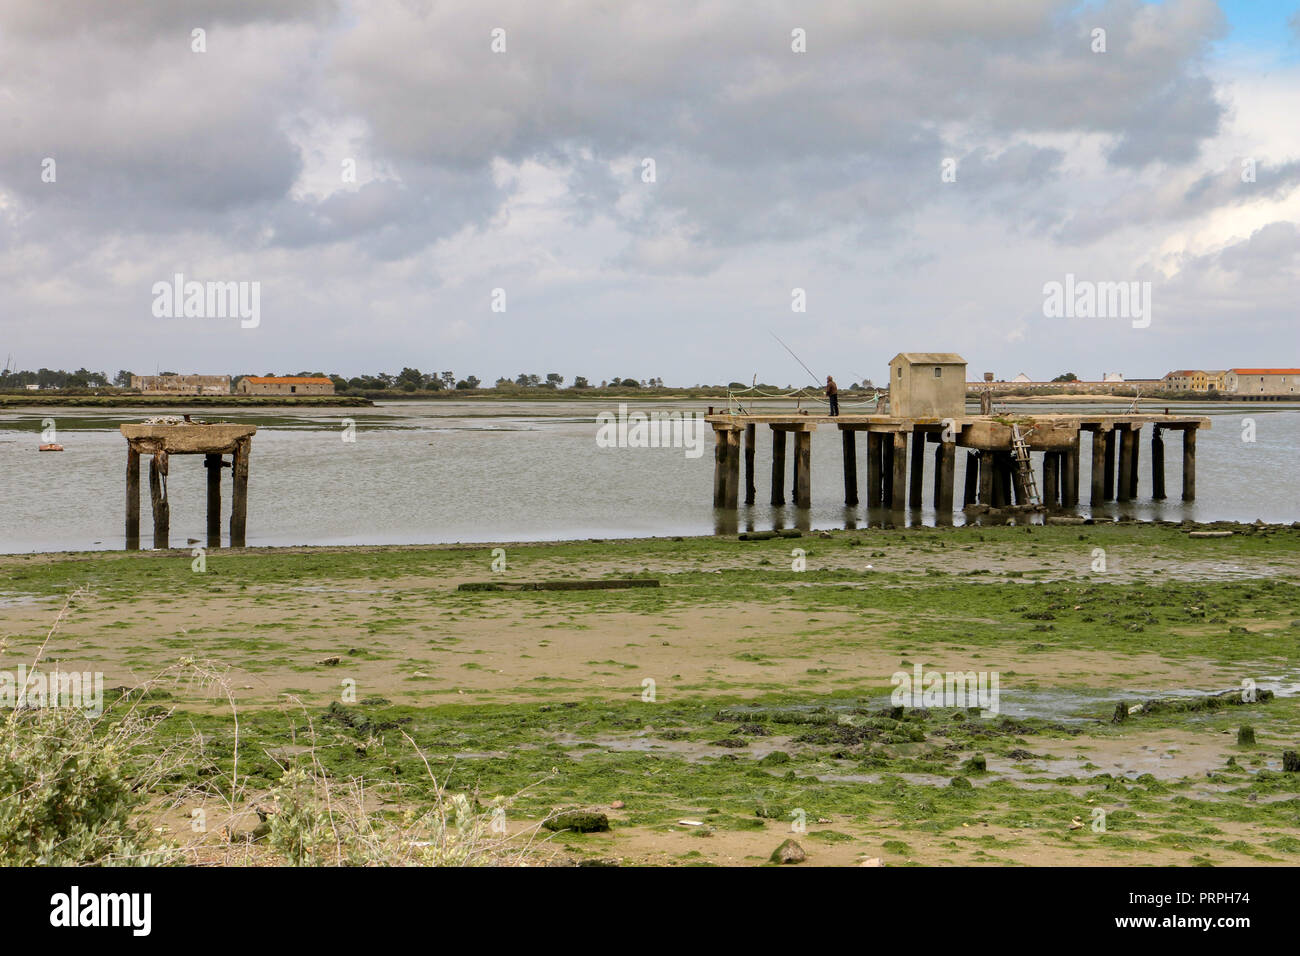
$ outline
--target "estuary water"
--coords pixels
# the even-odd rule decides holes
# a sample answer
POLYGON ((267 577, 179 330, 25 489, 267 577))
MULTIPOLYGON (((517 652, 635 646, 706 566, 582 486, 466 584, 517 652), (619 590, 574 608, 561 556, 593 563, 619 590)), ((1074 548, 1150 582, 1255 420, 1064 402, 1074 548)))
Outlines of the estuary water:
MULTIPOLYGON (((759 427, 756 505, 730 514, 712 509, 713 430, 703 426, 701 455, 681 447, 599 447, 597 414, 618 411, 618 402, 464 400, 381 404, 371 408, 329 408, 305 410, 183 409, 207 421, 247 422, 259 426, 252 446, 247 537, 248 546, 480 542, 709 534, 775 527, 840 528, 896 519, 844 506, 839 430, 824 426, 812 435, 812 509, 770 506, 770 430, 759 427)), ((181 411, 161 409, 0 408, 0 552, 123 548, 126 444, 117 425, 181 411), (37 452, 50 419, 63 452, 37 452)), ((1088 437, 1084 437, 1080 513, 1101 517, 1284 522, 1300 521, 1300 406, 1217 403, 1178 407, 1177 413, 1210 416, 1213 427, 1198 437, 1198 501, 1181 502, 1181 439, 1177 433, 1166 433, 1167 501, 1150 500, 1150 428, 1144 429, 1139 499, 1092 510, 1088 504, 1088 437)), ((205 540, 205 474, 201 456, 173 456, 169 476, 172 547, 205 540)), ((709 400, 633 404, 631 409, 703 413, 709 400)), ((141 543, 152 542, 146 466, 142 468, 141 543)), ((1009 406, 1025 412, 1119 410, 1124 406, 1009 406)), ((229 530, 230 480, 224 472, 222 534, 229 530)), ((865 494, 866 440, 858 442, 860 480, 865 494)), ((959 449, 956 480, 959 507, 966 455, 959 449)), ((930 504, 910 520, 934 523, 930 504)), ((927 454, 927 503, 933 457, 927 454)))

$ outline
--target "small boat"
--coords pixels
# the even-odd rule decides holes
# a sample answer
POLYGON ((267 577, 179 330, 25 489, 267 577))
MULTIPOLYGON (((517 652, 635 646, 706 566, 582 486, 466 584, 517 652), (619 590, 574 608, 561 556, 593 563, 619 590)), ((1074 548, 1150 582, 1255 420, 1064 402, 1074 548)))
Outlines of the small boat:
POLYGON ((57 443, 51 443, 47 444, 43 444, 39 446, 38 450, 42 452, 53 451, 63 451, 64 449, 62 445, 57 443))

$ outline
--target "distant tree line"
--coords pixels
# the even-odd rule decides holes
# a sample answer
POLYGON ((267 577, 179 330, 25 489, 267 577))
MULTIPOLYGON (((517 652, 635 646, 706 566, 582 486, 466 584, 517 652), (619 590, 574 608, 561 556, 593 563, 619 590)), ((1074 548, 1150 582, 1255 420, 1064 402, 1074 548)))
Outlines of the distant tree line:
MULTIPOLYGON (((231 386, 234 390, 242 378, 259 375, 271 378, 280 374, 306 377, 328 377, 334 384, 336 392, 364 395, 369 393, 465 391, 489 388, 505 391, 561 389, 565 387, 566 377, 553 371, 545 374, 528 373, 498 377, 492 386, 487 386, 475 375, 458 376, 452 371, 424 372, 416 368, 407 367, 396 373, 381 372, 347 378, 336 372, 306 371, 280 373, 272 372, 247 372, 231 375, 231 386)), ((0 389, 23 389, 30 385, 53 389, 129 388, 134 372, 120 369, 111 379, 104 373, 82 368, 72 372, 42 368, 36 371, 11 371, 7 369, 0 373, 0 389)), ((611 376, 596 383, 583 376, 574 376, 568 389, 612 388, 625 389, 662 389, 666 387, 661 376, 640 380, 625 376, 611 376)), ((793 387, 758 384, 757 389, 770 392, 790 391, 793 387)), ((743 391, 751 386, 733 381, 726 387, 743 391)), ((724 386, 696 384, 695 388, 720 389, 724 386)), ((855 383, 847 388, 855 392, 860 387, 855 383)), ((175 375, 173 371, 162 371, 158 375, 175 375)), ((872 384, 868 381, 862 387, 870 390, 872 384)))

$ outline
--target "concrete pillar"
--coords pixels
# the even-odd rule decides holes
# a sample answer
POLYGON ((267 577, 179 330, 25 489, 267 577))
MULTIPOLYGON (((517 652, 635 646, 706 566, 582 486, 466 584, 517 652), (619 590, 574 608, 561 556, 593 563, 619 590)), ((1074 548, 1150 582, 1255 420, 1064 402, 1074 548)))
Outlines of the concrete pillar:
POLYGON ((237 442, 232 465, 233 482, 232 511, 230 522, 231 547, 245 547, 249 461, 251 442, 248 438, 237 442))
POLYGON ((924 480, 925 433, 913 430, 912 437, 909 488, 909 505, 910 509, 919 511, 923 508, 924 480))
POLYGON ((811 432, 807 430, 801 430, 795 433, 796 445, 794 483, 795 504, 800 508, 809 508, 811 504, 810 484, 811 480, 811 432))
POLYGON ((772 432, 773 446, 771 476, 771 496, 770 503, 776 506, 785 505, 784 485, 785 481, 786 435, 784 430, 773 428, 772 432))
POLYGON ((1077 432, 1072 447, 1063 454, 1062 491, 1062 503, 1064 507, 1071 508, 1077 507, 1079 499, 1079 483, 1081 440, 1077 432))
POLYGON ((735 509, 738 505, 739 484, 740 480, 741 434, 740 430, 732 428, 727 430, 726 434, 727 454, 725 508, 735 509))
POLYGON ((856 506, 859 502, 858 493, 856 447, 856 432, 851 429, 841 428, 845 502, 846 506, 856 506))
POLYGON ((883 502, 884 449, 886 436, 881 433, 868 431, 867 435, 868 439, 868 496, 867 503, 869 507, 879 507, 883 502))
POLYGON ((1042 472, 1043 476, 1042 503, 1050 508, 1057 506, 1059 499, 1060 459, 1057 453, 1049 451, 1044 453, 1043 458, 1042 472))
POLYGON ((1139 477, 1140 471, 1139 464, 1141 444, 1141 438, 1142 424, 1135 424, 1128 429, 1132 435, 1132 443, 1129 482, 1129 499, 1134 500, 1139 497, 1139 477))
POLYGON ((726 492, 727 446, 725 429, 715 426, 714 430, 715 440, 715 463, 713 501, 713 507, 718 508, 725 506, 726 492))
POLYGON ((1121 502, 1131 500, 1132 496, 1132 483, 1131 479, 1134 443, 1134 435, 1132 429, 1125 425, 1121 425, 1116 427, 1119 434, 1119 460, 1118 473, 1116 477, 1116 500, 1121 502))
POLYGON ((963 509, 970 507, 978 502, 979 476, 979 457, 976 451, 968 451, 966 458, 966 466, 964 472, 963 509))
POLYGON ((167 549, 169 545, 169 503, 167 499, 165 480, 168 467, 166 454, 160 451, 155 453, 150 460, 149 477, 151 502, 154 528, 153 535, 155 549, 167 549))
POLYGON ((1185 502, 1195 500, 1196 494, 1196 449, 1197 427, 1189 424, 1183 431, 1183 486, 1182 497, 1185 502))
POLYGON ((218 454, 205 454, 204 463, 207 473, 207 544, 208 548, 219 548, 221 543, 221 488, 222 456, 218 454))
POLYGON ((955 443, 941 441, 936 444, 934 458, 934 506, 938 516, 952 515, 953 507, 956 449, 955 443))
POLYGON ((1116 443, 1117 437, 1115 427, 1105 431, 1105 462, 1104 485, 1104 497, 1106 501, 1114 500, 1116 487, 1115 480, 1115 473, 1116 443))
POLYGON ((890 508, 898 510, 903 509, 906 504, 908 453, 908 435, 904 432, 894 432, 892 443, 892 471, 890 508))
POLYGON ((994 461, 994 452, 987 450, 980 450, 978 462, 979 466, 979 502, 994 507, 995 470, 994 461))
POLYGON ((126 476, 125 547, 130 550, 139 549, 140 519, 140 453, 128 444, 128 450, 126 476))
POLYGON ((1105 487, 1106 451, 1107 443, 1104 432, 1099 428, 1092 432, 1091 457, 1091 479, 1090 502, 1094 507, 1107 500, 1105 487))
POLYGON ((1164 445, 1162 430, 1159 425, 1153 425, 1151 448, 1152 496, 1154 500, 1162 500, 1166 499, 1165 480, 1165 468, 1164 445))
POLYGON ((744 435, 745 490, 745 505, 751 505, 755 504, 756 490, 754 472, 756 448, 756 427, 753 423, 745 426, 744 435))

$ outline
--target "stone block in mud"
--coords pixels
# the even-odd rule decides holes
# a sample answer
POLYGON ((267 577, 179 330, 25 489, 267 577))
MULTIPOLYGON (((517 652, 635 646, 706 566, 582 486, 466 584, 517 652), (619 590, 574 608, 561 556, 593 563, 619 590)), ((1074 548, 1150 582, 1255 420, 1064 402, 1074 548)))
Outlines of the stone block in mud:
POLYGON ((777 865, 801 863, 807 859, 806 851, 793 839, 787 839, 773 851, 769 860, 777 865))
POLYGON ((605 813, 593 810, 577 809, 572 809, 557 812, 542 823, 547 830, 556 831, 571 830, 577 832, 604 832, 610 829, 608 819, 605 813))

